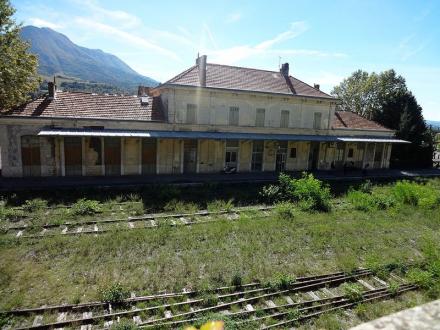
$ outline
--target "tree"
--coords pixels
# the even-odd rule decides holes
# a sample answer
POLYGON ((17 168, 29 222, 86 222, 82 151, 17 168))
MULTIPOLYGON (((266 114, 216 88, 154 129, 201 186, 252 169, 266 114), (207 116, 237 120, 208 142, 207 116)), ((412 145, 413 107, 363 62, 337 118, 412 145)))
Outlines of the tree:
POLYGON ((39 77, 37 73, 37 66, 38 64, 37 57, 29 52, 29 44, 20 39, 20 27, 11 16, 15 13, 15 9, 10 5, 9 0, 0 0, 0 111, 8 110, 23 103, 29 99, 30 93, 36 90, 39 85, 39 77))
POLYGON ((393 70, 384 71, 378 74, 358 70, 333 89, 332 94, 341 99, 340 111, 352 111, 368 119, 373 120, 390 129, 395 130, 398 138, 410 141, 412 145, 397 145, 393 146, 391 158, 391 165, 401 167, 424 167, 432 165, 433 140, 432 133, 424 121, 422 110, 415 97, 406 85, 405 79, 393 70))

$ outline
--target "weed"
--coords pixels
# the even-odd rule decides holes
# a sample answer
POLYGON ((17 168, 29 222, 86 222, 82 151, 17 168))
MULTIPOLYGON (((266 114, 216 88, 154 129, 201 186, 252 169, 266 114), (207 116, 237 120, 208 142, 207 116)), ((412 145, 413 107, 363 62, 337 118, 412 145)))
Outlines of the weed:
POLYGON ((25 216, 23 211, 18 209, 11 208, 5 207, 0 207, 0 220, 17 221, 21 219, 25 216))
POLYGON ((77 202, 72 205, 71 210, 70 210, 73 215, 93 215, 93 214, 101 212, 101 209, 98 201, 85 199, 84 198, 77 201, 77 202))
POLYGON ((217 295, 213 293, 207 292, 203 294, 201 298, 203 299, 202 305, 205 307, 209 307, 216 306, 218 303, 219 299, 217 295))
POLYGON ((296 278, 290 275, 281 273, 276 273, 273 278, 268 284, 271 287, 278 290, 283 290, 289 288, 296 282, 296 278))
POLYGON ((231 281, 231 285, 237 287, 243 286, 242 285, 242 278, 241 274, 237 273, 235 273, 232 278, 231 281))
POLYGON ((228 211, 228 212, 232 210, 234 206, 233 201, 233 199, 229 199, 228 201, 220 200, 215 200, 207 204, 207 210, 211 212, 224 211, 228 211))
POLYGON ((370 180, 366 180, 360 185, 358 190, 361 192, 366 193, 371 193, 373 186, 372 182, 370 180))
POLYGON ((392 282, 389 284, 388 291, 393 297, 396 296, 399 291, 400 286, 399 284, 395 282, 392 282))
POLYGON ((259 194, 260 197, 267 203, 272 204, 283 199, 283 198, 280 187, 276 185, 266 185, 268 186, 264 186, 259 194))
POLYGON ((410 282, 411 283, 415 284, 424 289, 428 289, 432 287, 434 284, 433 274, 431 272, 427 271, 417 268, 413 268, 408 272, 407 277, 410 282))
POLYGON ((397 182, 393 188, 393 193, 397 200, 404 204, 415 206, 419 206, 423 208, 429 209, 439 205, 440 199, 439 191, 430 186, 404 180, 404 181, 397 182))
POLYGON ((124 319, 120 320, 122 321, 113 324, 110 329, 113 330, 135 330, 139 329, 139 326, 137 325, 132 321, 131 321, 124 319))
POLYGON ((275 205, 275 211, 279 219, 280 218, 282 220, 292 220, 294 217, 294 212, 295 214, 294 208, 294 204, 293 204, 289 202, 281 202, 275 205))
POLYGON ((165 212, 185 213, 193 213, 197 211, 198 209, 198 205, 194 203, 187 203, 180 201, 176 199, 172 199, 171 201, 167 203, 164 207, 165 212))
POLYGON ((27 212, 33 212, 47 208, 47 201, 39 198, 35 198, 37 199, 27 200, 25 202, 22 206, 23 210, 27 212))
POLYGON ((362 298, 362 290, 363 292, 362 286, 356 283, 343 283, 341 287, 343 291, 345 296, 349 301, 354 302, 360 301, 362 298))
POLYGON ((122 303, 125 299, 129 297, 129 291, 123 287, 120 283, 114 283, 114 284, 107 286, 104 287, 99 290, 100 298, 101 296, 101 301, 111 303, 122 303))

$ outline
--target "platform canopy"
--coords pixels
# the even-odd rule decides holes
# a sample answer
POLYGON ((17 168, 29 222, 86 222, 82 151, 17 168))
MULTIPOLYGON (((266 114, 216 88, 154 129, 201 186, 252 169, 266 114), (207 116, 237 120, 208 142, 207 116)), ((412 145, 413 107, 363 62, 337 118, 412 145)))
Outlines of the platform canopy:
POLYGON ((134 130, 112 129, 73 128, 44 128, 37 134, 40 136, 71 136, 116 137, 129 137, 152 138, 185 139, 200 139, 223 140, 263 140, 286 141, 305 141, 328 142, 354 142, 387 143, 410 143, 410 142, 392 137, 370 136, 349 136, 327 135, 309 135, 287 134, 248 133, 226 132, 187 131, 172 131, 150 130, 134 130))

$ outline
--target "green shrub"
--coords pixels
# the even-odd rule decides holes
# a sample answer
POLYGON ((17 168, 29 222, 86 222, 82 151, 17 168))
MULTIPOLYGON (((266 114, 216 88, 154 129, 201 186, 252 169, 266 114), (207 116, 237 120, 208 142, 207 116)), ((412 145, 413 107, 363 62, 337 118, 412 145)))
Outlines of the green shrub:
POLYGON ((395 282, 392 282, 389 284, 388 291, 392 296, 396 296, 399 290, 400 286, 399 284, 395 282))
POLYGON ((295 214, 294 208, 294 204, 293 204, 289 202, 281 202, 275 205, 275 211, 278 217, 283 220, 290 220, 294 218, 294 212, 295 214))
POLYGON ((103 287, 99 290, 101 301, 109 303, 121 303, 126 299, 129 297, 129 291, 123 287, 120 283, 115 283, 111 285, 103 287))
POLYGON ((101 210, 99 202, 95 200, 90 200, 82 198, 75 203, 71 206, 71 213, 74 215, 93 215, 93 214, 101 212, 101 210))
POLYGON ((372 197, 376 209, 383 210, 385 210, 392 207, 396 205, 396 202, 393 196, 388 194, 376 192, 373 191, 372 197))
POLYGON ((309 211, 330 211, 330 205, 331 195, 329 186, 324 184, 319 180, 315 178, 312 174, 308 174, 304 172, 300 179, 295 179, 283 173, 280 174, 278 180, 278 186, 273 186, 273 185, 264 187, 260 194, 268 202, 292 201, 298 203, 301 209, 309 211))
POLYGON ((47 208, 47 201, 39 198, 35 198, 37 199, 27 200, 26 200, 24 204, 22 206, 23 210, 27 212, 34 212, 38 210, 43 210, 41 209, 47 208))
POLYGON ((341 287, 343 290, 345 296, 349 301, 354 302, 360 301, 362 298, 362 293, 363 291, 362 286, 356 283, 344 283, 341 287))
POLYGON ((202 306, 206 307, 210 307, 215 306, 218 304, 219 300, 218 296, 216 294, 207 292, 209 293, 207 293, 203 294, 201 298, 203 299, 202 306))
POLYGON ((113 323, 110 329, 113 330, 135 330, 140 329, 138 325, 137 325, 132 321, 131 321, 123 319, 119 322, 115 323, 113 323))
POLYGON ((440 200, 440 196, 439 191, 430 185, 425 185, 414 182, 406 181, 397 182, 393 189, 394 196, 400 203, 415 206, 419 206, 425 208, 433 208, 439 205, 440 200))
POLYGON ((283 197, 279 186, 275 185, 266 185, 268 186, 264 186, 259 194, 262 199, 267 203, 273 204, 274 203, 283 199, 283 197))
POLYGON ((372 191, 373 185, 371 181, 369 180, 367 180, 360 185, 358 190, 364 193, 371 193, 372 191))

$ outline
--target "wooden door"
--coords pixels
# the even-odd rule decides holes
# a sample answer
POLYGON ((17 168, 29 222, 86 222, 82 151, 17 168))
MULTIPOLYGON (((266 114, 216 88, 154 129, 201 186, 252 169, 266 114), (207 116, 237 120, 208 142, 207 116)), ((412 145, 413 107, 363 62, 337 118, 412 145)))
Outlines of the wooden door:
POLYGON ((195 173, 197 168, 197 140, 185 140, 184 143, 184 173, 195 173))
POLYGON ((150 138, 146 138, 142 140, 142 174, 155 174, 156 172, 156 166, 157 144, 157 140, 155 139, 150 138))
POLYGON ((23 172, 23 176, 41 176, 41 171, 40 148, 40 142, 38 136, 22 136, 21 141, 22 165, 23 172))
POLYGON ((121 142, 120 138, 116 137, 104 137, 104 152, 105 176, 116 176, 121 174, 121 142))
POLYGON ((65 170, 65 176, 82 176, 82 137, 64 137, 64 148, 65 170))

